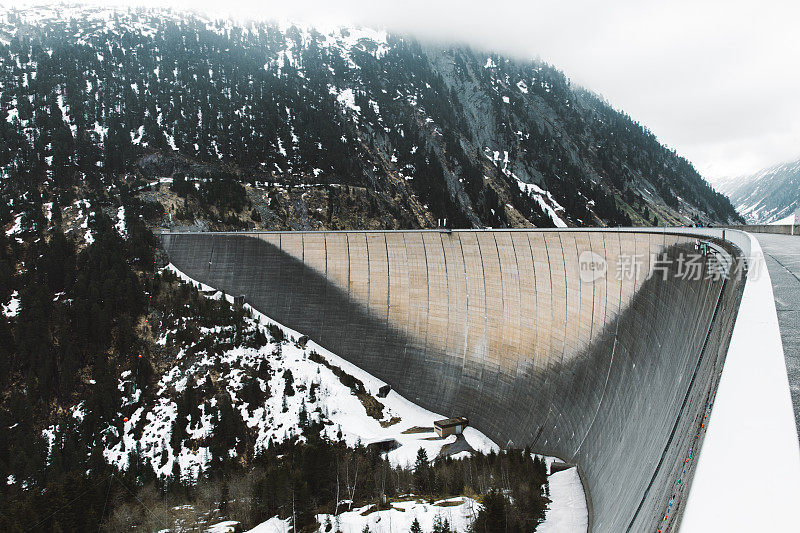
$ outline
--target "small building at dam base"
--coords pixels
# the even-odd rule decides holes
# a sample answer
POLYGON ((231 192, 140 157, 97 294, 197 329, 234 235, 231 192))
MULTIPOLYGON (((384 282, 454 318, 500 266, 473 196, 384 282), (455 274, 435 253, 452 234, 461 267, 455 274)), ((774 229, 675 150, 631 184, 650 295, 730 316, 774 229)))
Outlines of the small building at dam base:
POLYGON ((468 419, 464 417, 452 418, 434 421, 434 430, 441 439, 451 435, 460 435, 468 424, 468 419))

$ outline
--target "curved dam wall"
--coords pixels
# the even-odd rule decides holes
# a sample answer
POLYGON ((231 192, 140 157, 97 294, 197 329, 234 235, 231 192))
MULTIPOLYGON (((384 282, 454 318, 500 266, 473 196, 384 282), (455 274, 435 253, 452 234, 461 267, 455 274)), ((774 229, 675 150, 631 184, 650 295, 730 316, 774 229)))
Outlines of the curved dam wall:
POLYGON ((676 530, 717 385, 744 284, 736 247, 708 238, 660 232, 498 230, 494 231, 457 231, 162 234, 162 242, 171 262, 188 276, 235 295, 242 294, 251 305, 389 383, 399 393, 427 408, 448 416, 468 416, 473 425, 501 444, 531 445, 534 450, 579 464, 590 501, 590 522, 595 532, 676 530), (697 256, 699 239, 710 246, 690 277, 686 259, 697 256), (721 269, 731 274, 727 277, 714 274, 721 269))

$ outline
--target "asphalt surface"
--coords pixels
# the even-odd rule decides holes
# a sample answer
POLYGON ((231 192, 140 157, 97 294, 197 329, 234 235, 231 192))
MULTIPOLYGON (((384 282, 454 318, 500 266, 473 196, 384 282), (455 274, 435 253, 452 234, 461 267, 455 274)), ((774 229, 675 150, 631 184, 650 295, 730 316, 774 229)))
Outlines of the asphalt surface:
POLYGON ((784 351, 796 422, 800 429, 800 236, 769 234, 755 234, 763 250, 772 284, 784 351))

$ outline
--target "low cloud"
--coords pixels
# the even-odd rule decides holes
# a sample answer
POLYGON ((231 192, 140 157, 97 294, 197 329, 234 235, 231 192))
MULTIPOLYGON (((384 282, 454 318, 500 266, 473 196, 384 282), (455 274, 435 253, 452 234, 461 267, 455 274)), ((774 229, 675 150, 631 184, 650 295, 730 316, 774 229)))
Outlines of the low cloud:
POLYGON ((752 172, 763 167, 800 156, 800 34, 796 27, 800 14, 800 3, 771 0, 759 2, 736 0, 645 2, 639 0, 546 2, 408 0, 392 2, 369 0, 218 1, 214 0, 118 0, 120 4, 168 5, 245 19, 288 19, 320 25, 357 24, 373 26, 444 42, 456 41, 522 58, 538 57, 563 70, 573 81, 603 95, 615 107, 623 110, 656 134, 662 141, 689 159, 709 179, 752 172))

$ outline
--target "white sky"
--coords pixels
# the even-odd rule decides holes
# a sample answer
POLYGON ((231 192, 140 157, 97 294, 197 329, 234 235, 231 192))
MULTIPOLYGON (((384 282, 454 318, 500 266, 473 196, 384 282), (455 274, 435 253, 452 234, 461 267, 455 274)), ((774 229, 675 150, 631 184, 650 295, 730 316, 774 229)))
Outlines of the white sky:
POLYGON ((110 0, 115 3, 172 6, 246 18, 279 18, 319 24, 362 24, 410 34, 427 39, 455 41, 520 57, 539 57, 565 72, 573 81, 603 95, 615 107, 623 110, 656 134, 660 140, 689 159, 708 180, 753 172, 763 167, 800 157, 800 2, 793 0, 659 0, 564 0, 557 2, 494 0, 408 0, 389 2, 378 0, 260 0, 110 0))

